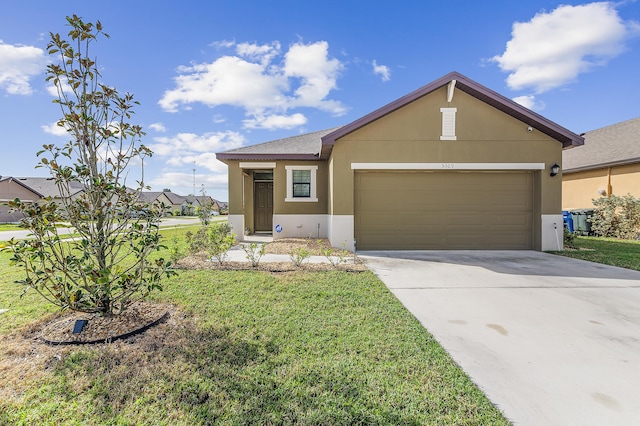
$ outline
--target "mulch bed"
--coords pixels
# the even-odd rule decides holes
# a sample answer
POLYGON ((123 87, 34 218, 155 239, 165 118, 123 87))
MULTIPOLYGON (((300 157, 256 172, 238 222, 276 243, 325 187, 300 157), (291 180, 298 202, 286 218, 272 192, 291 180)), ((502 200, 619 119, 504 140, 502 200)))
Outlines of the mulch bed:
POLYGON ((142 332, 155 325, 169 318, 170 312, 174 309, 169 305, 145 302, 141 302, 132 305, 124 312, 118 315, 111 315, 89 314, 77 312, 71 312, 46 324, 41 330, 40 337, 46 343, 56 345, 105 343, 128 337, 142 332), (77 320, 87 320, 86 324, 80 333, 73 333, 74 327, 77 320))

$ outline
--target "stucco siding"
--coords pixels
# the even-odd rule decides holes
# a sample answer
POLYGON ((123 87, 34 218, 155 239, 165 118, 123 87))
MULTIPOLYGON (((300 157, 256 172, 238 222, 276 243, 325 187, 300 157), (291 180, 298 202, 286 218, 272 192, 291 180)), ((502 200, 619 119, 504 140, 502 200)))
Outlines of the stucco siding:
MULTIPOLYGON (((460 91, 456 92, 450 105, 446 101, 446 90, 442 89, 420 99, 351 133, 336 141, 332 154, 331 172, 334 182, 341 182, 333 188, 333 214, 354 215, 354 194, 352 162, 387 162, 468 163, 544 163, 547 169, 554 163, 561 163, 562 147, 559 142, 535 130, 529 131, 527 125, 460 91), (457 140, 440 140, 441 126, 441 107, 457 107, 456 130, 457 140)), ((539 173, 540 214, 559 214, 561 207, 561 186, 560 177, 550 177, 548 173, 539 173)))
POLYGON ((584 209, 593 207, 593 200, 611 194, 621 196, 629 194, 640 199, 640 164, 633 164, 631 165, 617 166, 563 174, 562 197, 562 210, 569 210, 584 209))

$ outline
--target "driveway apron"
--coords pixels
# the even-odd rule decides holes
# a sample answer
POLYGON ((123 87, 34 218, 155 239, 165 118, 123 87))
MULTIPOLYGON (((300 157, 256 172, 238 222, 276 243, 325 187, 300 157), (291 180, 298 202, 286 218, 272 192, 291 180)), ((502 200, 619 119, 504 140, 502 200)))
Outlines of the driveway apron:
POLYGON ((640 424, 640 272, 607 266, 534 251, 368 251, 359 253, 369 267, 447 351, 506 417, 517 425, 625 425, 640 424))

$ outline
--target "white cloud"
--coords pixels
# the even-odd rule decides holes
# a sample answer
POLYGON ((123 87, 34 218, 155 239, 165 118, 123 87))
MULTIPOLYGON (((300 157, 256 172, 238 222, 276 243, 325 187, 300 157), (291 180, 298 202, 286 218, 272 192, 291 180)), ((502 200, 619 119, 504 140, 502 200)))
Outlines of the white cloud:
POLYGON ((201 103, 211 107, 222 105, 231 105, 244 108, 248 111, 264 108, 284 107, 286 100, 283 93, 287 88, 287 81, 283 76, 268 72, 265 65, 246 61, 242 58, 230 56, 224 56, 209 64, 195 64, 189 67, 182 66, 177 70, 182 74, 175 78, 177 88, 165 92, 159 103, 161 107, 167 111, 173 112, 177 111, 180 105, 188 105, 194 103, 201 103))
POLYGON ((270 45, 261 45, 246 43, 241 43, 236 46, 236 51, 238 55, 249 59, 250 60, 257 61, 264 65, 268 65, 280 52, 281 47, 279 42, 275 41, 270 45))
POLYGON ((62 126, 58 126, 57 122, 55 122, 48 125, 45 125, 41 126, 41 127, 45 133, 51 134, 57 136, 63 137, 68 135, 66 128, 62 126))
POLYGON ((344 114, 347 110, 338 102, 325 99, 330 91, 337 88, 336 82, 343 65, 338 59, 328 59, 328 44, 325 40, 308 45, 297 43, 291 46, 285 56, 284 74, 288 77, 298 77, 301 81, 299 86, 295 91, 296 99, 292 100, 293 105, 298 106, 313 107, 328 111, 338 115, 344 114))
POLYGON ((28 95, 33 92, 30 82, 31 78, 44 72, 48 59, 45 53, 42 49, 32 46, 26 46, 6 44, 0 39, 0 89, 5 91, 9 94, 28 95))
POLYGON ((249 119, 243 120, 244 127, 250 129, 291 129, 306 124, 307 119, 302 113, 297 113, 290 115, 271 115, 267 116, 257 115, 249 119))
POLYGON ((223 56, 210 63, 193 64, 177 68, 179 74, 174 80, 176 88, 165 91, 159 103, 164 110, 172 112, 188 108, 196 102, 212 107, 230 105, 244 109, 246 117, 245 126, 252 128, 290 128, 294 123, 305 124, 307 119, 301 113, 287 114, 288 110, 301 107, 317 108, 338 115, 345 114, 346 108, 338 101, 328 99, 330 92, 337 88, 337 80, 343 67, 341 61, 328 57, 328 43, 323 41, 310 44, 297 43, 290 46, 281 62, 275 59, 282 56, 280 42, 262 45, 246 43, 232 44, 236 46, 236 56, 223 56))
POLYGON ((151 129, 157 132, 163 133, 167 131, 166 130, 165 126, 161 123, 153 123, 148 126, 151 128, 151 129))
POLYGON ((513 101, 529 109, 539 111, 545 108, 544 103, 537 100, 534 95, 524 95, 513 98, 513 101))
POLYGON ((377 74, 381 76, 382 81, 389 81, 391 77, 391 72, 390 68, 384 65, 378 65, 376 60, 373 60, 372 65, 374 74, 377 74))
POLYGON ((208 133, 203 135, 199 135, 191 133, 180 133, 172 137, 155 137, 154 142, 148 146, 154 152, 154 156, 169 157, 166 161, 169 165, 177 167, 183 166, 187 164, 191 164, 195 161, 198 166, 201 166, 218 173, 224 165, 216 160, 213 153, 241 147, 245 141, 244 137, 240 133, 229 131, 227 132, 208 133))
POLYGON ((501 69, 510 73, 507 79, 508 86, 515 90, 529 87, 540 93, 563 85, 574 80, 579 74, 590 70, 595 66, 601 66, 624 51, 624 42, 630 37, 640 34, 640 25, 636 22, 622 20, 615 8, 616 4, 608 2, 596 2, 577 6, 562 5, 550 12, 540 12, 527 22, 517 22, 513 24, 512 35, 503 54, 492 58, 501 69))
POLYGON ((223 49, 232 47, 235 45, 235 41, 231 40, 222 40, 218 41, 214 41, 209 45, 217 49, 223 49))

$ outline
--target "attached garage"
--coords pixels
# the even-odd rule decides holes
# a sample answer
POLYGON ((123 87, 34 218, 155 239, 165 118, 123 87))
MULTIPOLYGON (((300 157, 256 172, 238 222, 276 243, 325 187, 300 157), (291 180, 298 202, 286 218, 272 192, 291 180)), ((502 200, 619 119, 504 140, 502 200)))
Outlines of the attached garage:
POLYGON ((534 249, 534 171, 457 171, 453 172, 431 171, 355 171, 355 235, 357 248, 361 250, 432 249, 534 249))
POLYGON ((583 138, 530 110, 456 72, 452 72, 342 127, 277 140, 216 154, 229 165, 230 209, 229 220, 238 235, 257 229, 254 214, 256 170, 273 170, 273 211, 272 232, 274 239, 292 237, 328 238, 333 246, 354 250, 561 250, 563 238, 562 195, 562 150, 583 144, 583 138), (294 171, 305 171, 306 181, 297 181, 294 171), (300 187, 305 188, 303 196, 293 196, 300 187))

